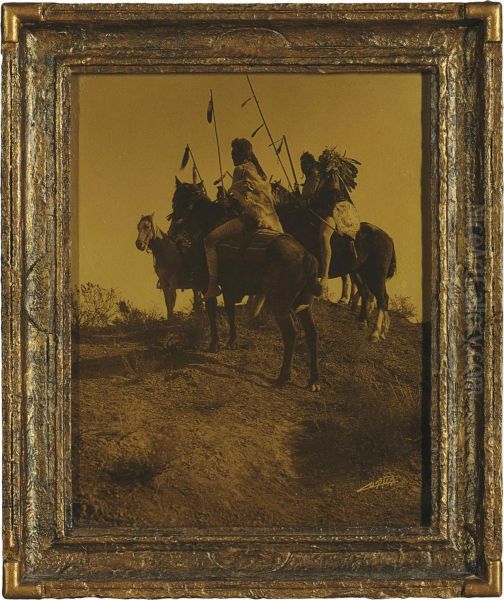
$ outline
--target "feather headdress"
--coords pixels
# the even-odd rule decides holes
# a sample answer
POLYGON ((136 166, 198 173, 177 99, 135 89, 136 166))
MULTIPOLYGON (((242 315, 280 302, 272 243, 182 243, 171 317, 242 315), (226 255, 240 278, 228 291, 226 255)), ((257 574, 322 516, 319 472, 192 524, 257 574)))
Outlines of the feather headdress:
POLYGON ((334 147, 330 148, 326 148, 319 157, 318 161, 322 173, 336 177, 346 190, 353 190, 357 185, 356 180, 358 169, 357 165, 362 164, 358 161, 347 157, 338 153, 334 147))

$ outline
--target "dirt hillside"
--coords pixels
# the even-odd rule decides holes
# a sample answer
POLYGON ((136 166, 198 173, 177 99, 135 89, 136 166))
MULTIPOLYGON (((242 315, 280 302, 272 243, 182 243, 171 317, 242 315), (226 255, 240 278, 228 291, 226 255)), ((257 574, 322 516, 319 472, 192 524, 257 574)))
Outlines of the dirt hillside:
MULTIPOLYGON (((346 307, 318 300, 314 311, 320 338, 321 393, 307 392, 307 356, 301 331, 297 342, 292 384, 280 389, 271 386, 280 364, 282 345, 277 327, 271 319, 253 329, 246 326, 244 314, 239 314, 239 348, 214 354, 206 353, 207 335, 206 316, 178 316, 172 323, 156 323, 135 328, 116 327, 82 332, 74 340, 73 386, 74 518, 79 526, 198 527, 250 526, 327 529, 344 525, 419 525, 422 519, 422 491, 429 484, 422 470, 422 394, 422 347, 429 347, 421 326, 392 313, 392 327, 385 342, 369 344, 368 333, 357 329, 356 316, 346 307)), ((223 341, 227 332, 223 316, 219 317, 223 341)))

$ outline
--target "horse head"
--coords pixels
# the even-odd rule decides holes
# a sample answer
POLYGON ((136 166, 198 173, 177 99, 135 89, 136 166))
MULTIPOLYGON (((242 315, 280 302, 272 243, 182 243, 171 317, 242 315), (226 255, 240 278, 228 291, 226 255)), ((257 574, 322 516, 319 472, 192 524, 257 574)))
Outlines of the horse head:
POLYGON ((291 191, 283 186, 280 181, 271 181, 271 188, 272 196, 275 208, 278 210, 294 208, 299 208, 301 204, 301 193, 297 190, 291 191))
POLYGON ((143 251, 148 250, 152 241, 156 235, 156 231, 153 220, 154 212, 153 214, 141 216, 140 220, 137 226, 138 235, 135 243, 138 250, 143 251))
POLYGON ((169 238, 177 240, 182 233, 187 234, 192 237, 199 237, 208 226, 206 213, 206 209, 214 204, 206 195, 204 189, 203 182, 194 184, 181 182, 176 176, 176 186, 172 201, 173 212, 168 217, 171 223, 168 233, 169 238))

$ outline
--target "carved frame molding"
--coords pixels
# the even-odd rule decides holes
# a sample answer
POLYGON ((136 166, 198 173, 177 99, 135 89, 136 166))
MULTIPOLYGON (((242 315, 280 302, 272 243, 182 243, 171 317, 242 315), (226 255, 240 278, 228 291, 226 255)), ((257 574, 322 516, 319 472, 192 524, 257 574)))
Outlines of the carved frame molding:
POLYGON ((501 511, 500 432, 501 425, 502 161, 500 86, 501 60, 501 6, 493 3, 433 4, 298 5, 124 5, 4 4, 2 18, 3 78, 2 168, 2 297, 4 460, 4 596, 15 598, 103 595, 115 597, 211 596, 469 596, 501 595, 501 511), (72 75, 82 73, 227 72, 423 72, 428 77, 431 99, 431 174, 433 298, 432 401, 432 521, 423 528, 349 528, 325 533, 257 530, 201 531, 77 530, 71 520, 69 275, 70 261, 70 137, 72 110, 72 75))

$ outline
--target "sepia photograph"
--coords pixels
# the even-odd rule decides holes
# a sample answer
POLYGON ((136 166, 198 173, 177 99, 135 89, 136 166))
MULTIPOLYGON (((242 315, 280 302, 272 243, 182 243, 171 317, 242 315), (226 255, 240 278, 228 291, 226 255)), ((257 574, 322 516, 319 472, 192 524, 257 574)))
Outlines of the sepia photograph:
POLYGON ((331 531, 343 526, 428 526, 430 517, 430 447, 429 442, 431 282, 429 112, 429 86, 421 73, 279 74, 74 75, 72 79, 71 251, 72 313, 72 519, 77 527, 192 528, 254 528, 331 531))

